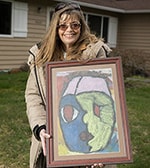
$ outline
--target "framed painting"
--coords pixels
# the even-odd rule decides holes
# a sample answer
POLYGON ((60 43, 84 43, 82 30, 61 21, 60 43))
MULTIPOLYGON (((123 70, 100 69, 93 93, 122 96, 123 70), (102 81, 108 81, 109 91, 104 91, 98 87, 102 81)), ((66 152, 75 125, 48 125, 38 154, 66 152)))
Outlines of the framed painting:
POLYGON ((85 62, 70 61, 62 62, 55 62, 47 63, 46 67, 47 95, 47 131, 51 136, 51 138, 47 140, 47 167, 60 167, 92 165, 94 163, 112 164, 132 162, 132 158, 130 140, 127 111, 126 104, 122 69, 121 58, 119 57, 112 57, 114 58, 96 59, 85 62))

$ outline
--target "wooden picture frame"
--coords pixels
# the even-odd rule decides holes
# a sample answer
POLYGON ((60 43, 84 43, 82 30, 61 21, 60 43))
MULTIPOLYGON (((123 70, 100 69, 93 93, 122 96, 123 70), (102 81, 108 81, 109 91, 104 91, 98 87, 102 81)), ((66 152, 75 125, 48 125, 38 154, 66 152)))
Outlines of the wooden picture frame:
POLYGON ((47 167, 60 167, 92 165, 94 163, 112 164, 123 163, 128 163, 132 162, 132 158, 130 140, 127 111, 126 104, 122 69, 121 58, 119 57, 112 57, 114 58, 96 59, 85 62, 70 61, 52 62, 47 63, 46 68, 47 94, 47 131, 52 137, 47 140, 47 167))

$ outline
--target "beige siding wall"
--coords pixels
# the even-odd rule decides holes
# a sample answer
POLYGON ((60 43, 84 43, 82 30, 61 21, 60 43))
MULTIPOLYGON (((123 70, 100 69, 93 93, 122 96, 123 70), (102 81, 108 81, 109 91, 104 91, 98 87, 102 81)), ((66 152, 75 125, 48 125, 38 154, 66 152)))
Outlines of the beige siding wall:
POLYGON ((150 13, 148 14, 129 14, 121 15, 119 18, 119 23, 118 28, 119 26, 118 35, 118 47, 123 48, 138 49, 136 48, 145 50, 145 52, 149 52, 150 54, 150 13))
POLYGON ((118 34, 118 38, 117 47, 125 49, 136 49, 141 50, 147 53, 146 56, 146 68, 150 73, 150 13, 146 13, 144 14, 123 14, 119 16, 119 22, 118 28, 119 26, 118 34))
MULTIPOLYGON (((51 4, 55 2, 47 0, 42 1, 38 0, 34 1, 32 0, 26 0, 27 3, 28 1, 28 34, 27 38, 20 38, 4 37, 0 37, 0 69, 6 69, 17 68, 27 61, 28 55, 28 51, 31 46, 40 41, 44 34, 46 30, 47 12, 47 6, 51 6, 51 4), (37 11, 38 7, 42 7, 40 12, 37 11)), ((119 15, 118 36, 118 42, 117 47, 122 48, 134 49, 139 48, 137 49, 142 49, 146 52, 150 53, 150 14, 121 14, 123 15, 119 15)), ((149 65, 150 60, 149 56, 148 58, 149 60, 147 64, 149 65)), ((108 15, 110 14, 112 13, 108 13, 108 15)), ((86 12, 86 7, 85 10, 86 12)))
POLYGON ((28 55, 28 51, 31 46, 40 41, 40 40, 43 36, 46 30, 46 23, 47 7, 43 5, 41 9, 41 13, 37 12, 37 8, 41 5, 38 5, 38 3, 33 4, 31 1, 28 4, 28 33, 27 38, 20 38, 4 37, 0 37, 0 69, 8 69, 17 68, 19 67, 27 61, 28 55))

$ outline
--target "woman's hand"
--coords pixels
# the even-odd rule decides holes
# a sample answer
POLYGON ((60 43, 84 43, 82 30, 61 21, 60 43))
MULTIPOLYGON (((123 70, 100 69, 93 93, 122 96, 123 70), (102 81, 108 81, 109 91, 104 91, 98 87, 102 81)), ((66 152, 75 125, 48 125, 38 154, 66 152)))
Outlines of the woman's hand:
POLYGON ((44 156, 46 156, 46 139, 52 137, 48 134, 47 134, 45 129, 42 129, 40 132, 40 136, 42 145, 43 151, 44 156))
POLYGON ((106 166, 104 164, 100 163, 96 163, 92 165, 91 168, 104 168, 106 166))
MULTIPOLYGON (((104 164, 100 163, 93 163, 95 164, 91 165, 91 168, 104 168, 106 166, 104 164)), ((89 168, 89 166, 86 166, 86 168, 89 168)))

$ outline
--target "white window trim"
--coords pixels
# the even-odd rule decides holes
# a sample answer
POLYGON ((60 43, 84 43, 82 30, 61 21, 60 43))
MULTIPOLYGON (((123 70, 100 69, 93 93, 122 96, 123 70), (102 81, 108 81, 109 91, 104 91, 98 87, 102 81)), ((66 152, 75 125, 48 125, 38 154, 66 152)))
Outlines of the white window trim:
POLYGON ((13 36, 16 37, 27 37, 27 30, 28 26, 27 28, 28 18, 28 4, 24 2, 15 1, 14 4, 14 19, 13 24, 14 22, 13 29, 13 36))
POLYGON ((114 17, 109 17, 109 21, 108 32, 108 43, 111 48, 115 48, 117 45, 117 40, 118 26, 118 18, 114 17))
POLYGON ((11 20, 11 33, 10 35, 6 35, 0 34, 0 37, 27 37, 28 27, 28 4, 24 2, 22 2, 11 0, 2 0, 0 1, 10 2, 12 3, 11 20), (19 17, 17 14, 17 12, 19 12, 19 17), (17 24, 17 23, 21 23, 22 24, 17 24), (20 15, 21 15, 23 16, 20 17, 20 15))
POLYGON ((46 21, 46 29, 48 29, 50 22, 50 12, 54 9, 51 7, 47 7, 47 14, 46 18, 47 16, 46 21))

